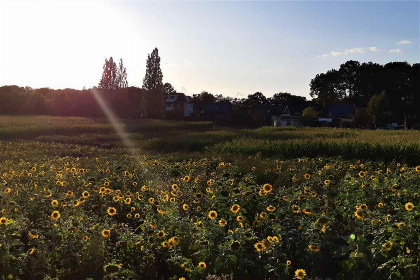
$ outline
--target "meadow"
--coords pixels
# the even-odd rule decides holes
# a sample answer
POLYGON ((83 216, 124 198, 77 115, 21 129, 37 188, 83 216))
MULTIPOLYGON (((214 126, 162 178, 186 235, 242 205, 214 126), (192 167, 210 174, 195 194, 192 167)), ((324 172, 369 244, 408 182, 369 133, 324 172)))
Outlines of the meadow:
POLYGON ((182 122, 155 120, 122 120, 117 124, 124 137, 115 132, 115 127, 105 119, 40 116, 0 116, 0 278, 5 279, 335 279, 418 279, 420 258, 419 241, 420 131, 379 131, 321 128, 279 128, 265 127, 253 129, 218 127, 208 122, 182 122))

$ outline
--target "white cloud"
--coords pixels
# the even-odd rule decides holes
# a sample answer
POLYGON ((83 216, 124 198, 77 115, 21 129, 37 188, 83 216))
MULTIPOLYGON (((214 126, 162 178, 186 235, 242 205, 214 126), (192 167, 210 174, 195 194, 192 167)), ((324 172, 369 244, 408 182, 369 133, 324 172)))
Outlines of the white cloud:
POLYGON ((322 55, 318 55, 318 57, 322 57, 322 58, 330 56, 330 54, 320 54, 322 55))
POLYGON ((401 41, 400 41, 395 44, 400 45, 410 44, 412 42, 408 40, 403 40, 401 41))
POLYGON ((376 52, 381 51, 379 50, 382 50, 377 47, 369 47, 368 49, 371 51, 376 52))
POLYGON ((332 56, 336 56, 347 55, 347 53, 345 52, 337 52, 333 51, 329 54, 332 56))
POLYGON ((400 49, 390 49, 389 52, 394 53, 402 53, 402 50, 400 49))
POLYGON ((348 49, 344 51, 347 53, 353 53, 351 54, 358 53, 363 53, 365 52, 365 48, 351 48, 353 49, 348 49))
POLYGON ((337 51, 333 51, 329 53, 318 55, 319 58, 323 58, 331 56, 338 56, 352 54, 357 54, 364 53, 367 51, 377 52, 381 50, 377 47, 362 48, 354 47, 356 48, 347 49, 341 52, 337 51))

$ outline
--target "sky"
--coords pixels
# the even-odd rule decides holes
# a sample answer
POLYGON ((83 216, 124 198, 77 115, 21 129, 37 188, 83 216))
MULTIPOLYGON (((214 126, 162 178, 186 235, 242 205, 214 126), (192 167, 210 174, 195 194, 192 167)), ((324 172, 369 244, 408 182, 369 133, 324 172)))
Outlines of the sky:
POLYGON ((80 89, 97 86, 100 79, 105 58, 112 56, 116 60, 122 59, 127 70, 129 86, 141 87, 145 73, 147 56, 156 46, 159 51, 164 82, 170 82, 176 90, 191 95, 205 91, 226 96, 241 98, 258 91, 268 97, 277 92, 289 92, 293 94, 309 97, 309 85, 312 78, 349 60, 370 61, 382 64, 394 61, 420 62, 420 1, 261 1, 149 1, 37 0, 30 1, 14 0, 0 0, 0 85, 80 89))

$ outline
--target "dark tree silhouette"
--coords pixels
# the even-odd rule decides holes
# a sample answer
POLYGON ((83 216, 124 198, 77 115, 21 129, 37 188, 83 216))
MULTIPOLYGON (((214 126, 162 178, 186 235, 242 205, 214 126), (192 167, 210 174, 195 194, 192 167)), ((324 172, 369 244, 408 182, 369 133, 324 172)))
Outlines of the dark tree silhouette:
POLYGON ((114 90, 118 88, 117 69, 116 63, 114 61, 112 57, 109 58, 111 59, 105 59, 105 63, 103 67, 103 72, 102 77, 99 83, 99 89, 107 89, 114 90))
POLYGON ((268 101, 266 97, 260 92, 256 92, 256 93, 249 95, 248 96, 246 103, 250 104, 251 105, 261 105, 268 104, 268 101))
POLYGON ((153 116, 160 116, 163 114, 164 104, 164 89, 162 80, 163 76, 160 66, 160 58, 156 47, 149 56, 148 54, 146 65, 146 73, 143 82, 143 89, 147 90, 146 102, 144 102, 146 105, 147 114, 153 116))
POLYGON ((204 91, 199 94, 193 94, 192 101, 196 103, 212 103, 216 102, 217 99, 216 98, 214 95, 206 91, 204 91))
POLYGON ((360 62, 351 60, 341 65, 339 70, 342 88, 344 91, 345 97, 358 100, 361 94, 360 89, 360 62))
POLYGON ((123 61, 121 58, 119 64, 117 71, 117 87, 120 88, 126 88, 128 87, 127 76, 126 68, 123 65, 123 61))
POLYGON ((148 55, 146 66, 146 73, 145 77, 143 81, 143 89, 145 89, 151 91, 157 91, 162 89, 163 85, 162 78, 163 80, 163 75, 160 66, 160 59, 157 48, 155 48, 150 55, 148 55))
POLYGON ((317 74, 315 78, 311 80, 310 87, 310 96, 317 99, 317 102, 325 109, 332 103, 341 100, 345 95, 345 91, 343 87, 340 72, 334 69, 331 69, 325 73, 317 74))
POLYGON ((269 98, 268 101, 273 104, 276 103, 295 102, 299 102, 306 101, 306 97, 293 95, 293 94, 285 92, 274 93, 273 97, 269 98))
POLYGON ((241 102, 240 109, 241 110, 244 112, 248 112, 252 106, 257 105, 265 105, 269 104, 269 103, 266 97, 260 92, 256 92, 256 93, 248 95, 247 99, 245 99, 241 102))
POLYGON ((370 98, 368 105, 367 112, 371 115, 373 116, 373 120, 375 125, 378 124, 382 124, 384 119, 384 113, 388 111, 389 107, 389 103, 387 95, 385 91, 384 90, 381 94, 375 95, 370 98))
POLYGON ((382 65, 370 62, 361 64, 357 61, 350 60, 340 66, 339 70, 332 69, 324 73, 319 74, 311 80, 310 87, 311 91, 310 94, 318 104, 322 105, 324 109, 333 102, 350 102, 363 107, 367 108, 370 99, 375 95, 385 90, 389 101, 389 110, 399 118, 410 116, 416 120, 420 114, 420 77, 419 64, 415 64, 411 65, 406 62, 392 62, 382 65))
POLYGON ((176 92, 176 91, 170 83, 165 83, 163 86, 165 94, 168 95, 177 93, 176 92))

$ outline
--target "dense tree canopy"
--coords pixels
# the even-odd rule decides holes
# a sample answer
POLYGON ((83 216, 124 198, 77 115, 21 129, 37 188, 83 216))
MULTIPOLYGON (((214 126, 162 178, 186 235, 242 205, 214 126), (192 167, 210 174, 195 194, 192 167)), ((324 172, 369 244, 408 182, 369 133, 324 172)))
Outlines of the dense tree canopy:
POLYGON ((319 104, 325 108, 331 103, 341 101, 354 103, 358 106, 367 107, 369 101, 373 96, 385 91, 389 102, 389 110, 400 116, 406 114, 408 110, 412 114, 416 114, 420 116, 420 67, 418 63, 411 65, 406 62, 391 62, 384 65, 370 62, 366 63, 362 63, 350 60, 345 63, 340 65, 339 70, 332 69, 324 73, 318 74, 310 81, 310 94, 315 100, 319 104))
POLYGON ((276 103, 295 102, 299 102, 306 101, 306 97, 293 95, 293 94, 285 92, 274 93, 273 97, 267 99, 271 103, 276 103))
POLYGON ((105 62, 103 68, 103 72, 102 77, 99 83, 99 88, 102 89, 109 89, 113 90, 118 88, 118 80, 117 67, 112 57, 109 58, 111 59, 105 59, 105 62))
POLYGON ((146 72, 145 76, 143 80, 143 87, 147 92, 146 98, 144 103, 146 108, 143 108, 147 113, 150 116, 158 117, 163 115, 164 107, 164 101, 165 89, 163 85, 163 75, 160 67, 160 63, 161 59, 158 52, 157 47, 148 56, 146 64, 146 72))
POLYGON ((121 58, 118 67, 112 57, 108 58, 110 59, 106 59, 103 68, 103 74, 98 87, 99 89, 114 90, 128 87, 127 78, 127 74, 126 69, 123 65, 123 61, 121 58))
POLYGON ((162 90, 163 86, 163 81, 162 83, 163 75, 160 66, 160 61, 161 59, 159 55, 158 50, 156 47, 148 56, 146 64, 146 72, 145 76, 143 80, 143 89, 150 91, 158 91, 162 90))
POLYGON ((165 94, 168 95, 177 93, 176 92, 176 91, 170 83, 165 83, 163 86, 165 94))
POLYGON ((117 71, 117 84, 118 88, 127 88, 128 86, 127 78, 127 74, 126 69, 123 64, 123 60, 121 58, 119 64, 117 71))

